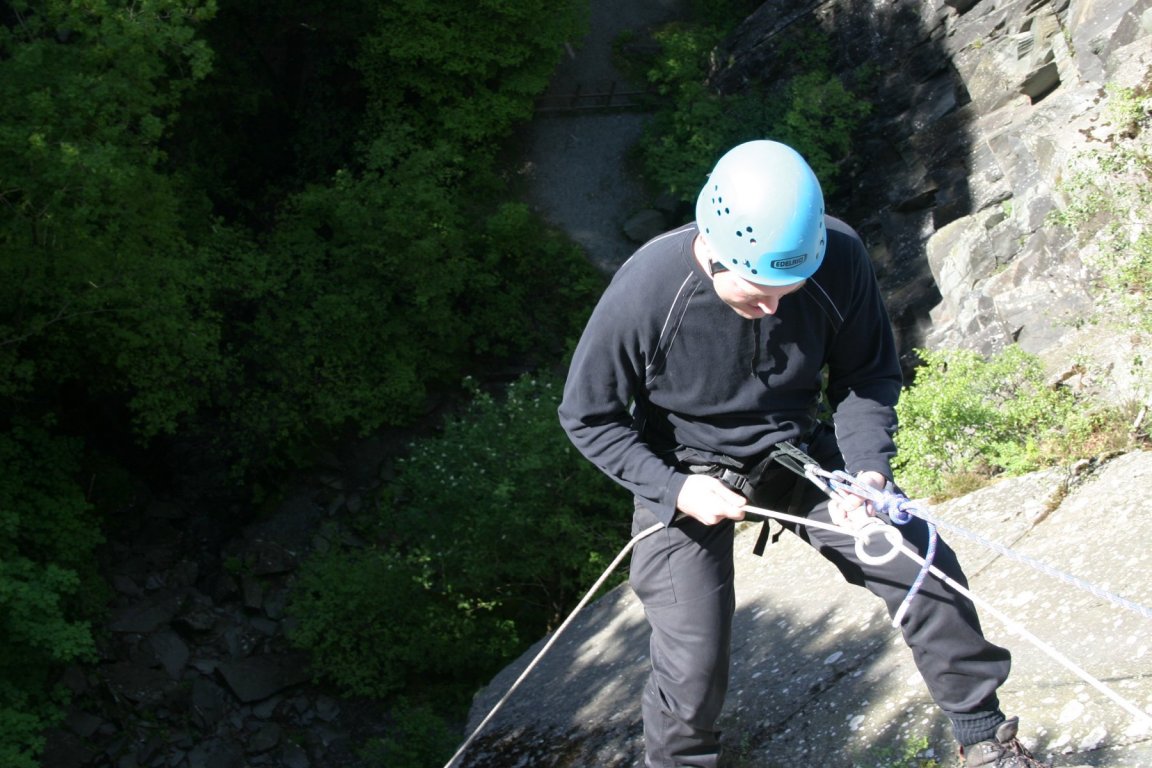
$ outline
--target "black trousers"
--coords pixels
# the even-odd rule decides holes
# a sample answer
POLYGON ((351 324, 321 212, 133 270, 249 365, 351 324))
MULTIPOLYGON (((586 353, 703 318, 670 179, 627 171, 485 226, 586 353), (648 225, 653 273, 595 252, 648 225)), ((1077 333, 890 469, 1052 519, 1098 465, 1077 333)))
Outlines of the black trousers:
MULTIPOLYGON (((650 653, 651 670, 642 698, 647 768, 716 768, 720 753, 719 733, 715 728, 728 688, 732 623, 735 608, 733 551, 734 523, 729 521, 709 527, 685 516, 639 542, 631 555, 630 584, 644 605, 651 630, 650 653)), ((956 740, 965 745, 990 738, 1003 718, 995 692, 1009 675, 1010 653, 984 639, 974 604, 938 579, 929 575, 902 620, 901 631, 932 698, 952 722, 956 740)), ((900 606, 921 566, 902 556, 879 566, 858 560, 853 537, 800 525, 794 532, 837 566, 848 582, 864 587, 884 601, 891 617, 900 606)), ((809 481, 783 468, 767 472, 749 499, 751 504, 830 523, 826 496, 809 481)), ((934 564, 959 584, 968 585, 953 549, 939 539, 934 564)), ((915 520, 899 528, 906 542, 923 555, 929 538, 926 523, 915 520)), ((637 502, 633 522, 633 535, 658 522, 649 510, 637 502)))

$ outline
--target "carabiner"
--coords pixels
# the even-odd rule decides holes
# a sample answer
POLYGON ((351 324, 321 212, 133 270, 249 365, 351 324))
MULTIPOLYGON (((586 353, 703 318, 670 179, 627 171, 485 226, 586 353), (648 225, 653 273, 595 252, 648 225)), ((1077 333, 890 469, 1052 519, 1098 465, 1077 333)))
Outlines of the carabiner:
POLYGON ((903 538, 898 530, 893 526, 873 518, 873 522, 867 524, 851 534, 855 537, 855 549, 857 557, 864 563, 875 565, 885 564, 893 560, 900 552, 903 545, 903 538), (876 534, 880 534, 890 547, 882 554, 873 554, 868 551, 868 547, 873 543, 873 539, 876 534))

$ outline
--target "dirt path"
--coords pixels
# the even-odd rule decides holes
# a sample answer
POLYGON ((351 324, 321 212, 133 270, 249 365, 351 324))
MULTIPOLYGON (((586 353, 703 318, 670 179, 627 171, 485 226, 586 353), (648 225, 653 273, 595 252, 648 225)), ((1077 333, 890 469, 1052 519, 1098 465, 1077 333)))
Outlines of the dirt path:
MULTIPOLYGON (((637 247, 623 235, 622 226, 629 216, 648 205, 647 195, 631 168, 627 154, 640 139, 649 115, 638 112, 594 113, 564 112, 538 115, 523 131, 521 169, 526 181, 528 201, 552 223, 560 227, 588 251, 591 261, 610 273, 637 247)), ((622 3, 617 0, 591 0, 589 30, 583 40, 572 43, 557 69, 549 89, 551 95, 604 92, 614 84, 618 91, 641 88, 644 83, 629 83, 613 64, 612 43, 623 33, 641 31, 687 15, 688 0, 648 0, 622 3)))

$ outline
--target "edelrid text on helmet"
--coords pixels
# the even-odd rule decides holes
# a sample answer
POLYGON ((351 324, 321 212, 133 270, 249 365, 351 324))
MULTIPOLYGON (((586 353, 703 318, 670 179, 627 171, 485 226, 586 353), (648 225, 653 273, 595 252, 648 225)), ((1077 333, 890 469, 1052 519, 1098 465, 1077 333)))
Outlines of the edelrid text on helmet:
POLYGON ((699 195, 696 207, 697 227, 721 265, 753 283, 775 286, 793 284, 811 276, 823 261, 826 245, 823 197, 818 180, 802 156, 790 147, 774 141, 758 140, 736 146, 720 158, 699 195))

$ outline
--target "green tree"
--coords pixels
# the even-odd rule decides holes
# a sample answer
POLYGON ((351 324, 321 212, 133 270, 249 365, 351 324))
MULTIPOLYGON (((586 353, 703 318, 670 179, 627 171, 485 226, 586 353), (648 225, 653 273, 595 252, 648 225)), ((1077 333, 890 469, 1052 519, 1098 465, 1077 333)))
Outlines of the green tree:
POLYGON ((719 93, 708 83, 715 70, 714 54, 726 31, 722 25, 673 24, 655 34, 662 48, 650 64, 648 80, 662 95, 670 97, 670 107, 658 111, 650 126, 640 152, 644 173, 654 185, 685 200, 692 200, 717 157, 734 145, 754 139, 773 139, 791 145, 805 157, 820 180, 826 196, 836 191, 840 163, 850 152, 854 130, 871 106, 857 97, 831 70, 832 53, 824 36, 814 29, 795 28, 777 41, 778 54, 771 69, 738 93, 719 93))
POLYGON ((210 435, 244 467, 288 454, 344 432, 405 423, 424 411, 428 394, 457 380, 468 367, 554 348, 585 277, 574 277, 581 254, 558 244, 532 217, 498 208, 494 150, 513 122, 526 116, 579 17, 574 3, 546 9, 541 2, 349 4, 331 10, 319 2, 299 4, 259 22, 252 2, 232 0, 217 23, 213 4, 15 3, 12 26, 0 30, 0 97, 9 120, 0 127, 0 190, 6 214, 0 228, 0 398, 31 400, 43 411, 99 403, 131 408, 136 440, 192 428, 210 435), (309 78, 277 56, 280 50, 301 51, 309 78), (332 116, 303 105, 318 90, 334 105, 332 116), (341 81, 335 96, 318 85, 324 75, 341 81), (206 25, 220 50, 212 52, 198 31, 206 25), (558 261, 541 271, 533 251, 558 261), (221 128, 243 133, 221 141, 221 128))
POLYGON ((315 667, 351 691, 378 695, 448 683, 468 692, 560 619, 594 582, 627 535, 626 504, 615 485, 576 454, 555 420, 561 385, 554 377, 519 379, 499 398, 474 389, 474 402, 460 415, 446 421, 440 434, 417 442, 400 465, 376 516, 366 522, 362 535, 378 543, 375 548, 321 553, 309 565, 292 597, 291 611, 300 624, 294 640, 313 651, 315 667))
POLYGON ((231 319, 223 342, 235 359, 225 418, 244 455, 255 455, 268 446, 299 446, 353 429, 367 433, 381 426, 406 424, 424 411, 429 394, 454 385, 462 373, 486 366, 538 360, 556 349, 596 285, 582 255, 545 228, 524 207, 498 205, 502 185, 495 169, 495 149, 516 121, 530 115, 534 96, 543 88, 567 37, 576 31, 579 18, 574 2, 548 8, 536 0, 485 3, 405 1, 349 13, 367 25, 352 48, 366 106, 358 154, 340 171, 290 192, 280 201, 274 221, 238 261, 259 290, 232 290, 223 311, 231 319))
POLYGON ((92 656, 94 646, 88 622, 92 603, 82 598, 93 595, 94 551, 102 540, 93 512, 73 478, 80 465, 79 441, 56 438, 38 427, 22 426, 0 435, 0 763, 15 768, 32 768, 43 743, 42 731, 59 713, 57 708, 62 699, 54 689, 54 682, 63 664, 92 656))
POLYGON ((403 424, 424 410, 428 386, 443 383, 448 371, 462 361, 469 334, 453 325, 455 299, 464 291, 465 271, 444 269, 444 254, 463 252, 462 227, 457 201, 440 186, 424 182, 419 168, 405 168, 390 177, 340 175, 331 186, 314 186, 294 197, 268 242, 264 289, 240 335, 246 339, 243 350, 248 372, 233 412, 246 432, 279 445, 297 442, 314 430, 330 432, 355 422, 364 432, 386 424, 403 424), (423 211, 417 225, 409 217, 412 209, 391 204, 400 190, 423 211))
POLYGON ((271 225, 283 200, 310 184, 327 184, 335 173, 358 161, 356 139, 361 133, 366 96, 363 80, 355 65, 361 38, 373 29, 380 3, 375 0, 224 0, 213 17, 199 27, 200 38, 213 52, 211 72, 185 95, 168 149, 171 162, 214 202, 215 212, 233 225, 241 224, 262 231, 271 225))
POLYGON ((182 93, 209 68, 209 51, 193 37, 195 25, 212 12, 210 4, 159 1, 143 6, 115 2, 11 4, 17 24, 0 30, 0 104, 5 116, 0 133, 0 315, 0 395, 51 401, 53 382, 78 381, 89 391, 126 394, 143 434, 166 431, 203 400, 202 382, 214 375, 216 322, 205 305, 205 281, 183 234, 186 207, 179 181, 163 173, 161 141, 182 93))
POLYGON ((183 234, 192 207, 179 179, 165 173, 162 142, 181 97, 209 67, 209 51, 195 39, 195 27, 212 12, 210 3, 18 2, 6 4, 0 35, 0 264, 0 763, 17 766, 36 764, 44 727, 61 701, 52 687, 62 665, 87 657, 94 650, 88 621, 101 602, 93 555, 101 540, 98 519, 77 482, 84 457, 81 442, 58 434, 67 402, 110 398, 129 406, 140 435, 167 431, 206 398, 201 386, 216 367, 215 320, 207 306, 207 283, 183 234))
POLYGON ((563 50, 563 43, 578 37, 584 25, 584 6, 572 0, 551 3, 546 0, 399 0, 379 5, 379 18, 375 27, 362 41, 357 65, 364 77, 368 100, 365 136, 369 167, 386 169, 414 147, 434 149, 441 162, 465 169, 484 168, 494 155, 497 143, 513 125, 531 116, 534 98, 543 91, 563 50))
POLYGON ((604 287, 605 279, 590 264, 585 253, 564 234, 546 225, 523 203, 504 203, 483 221, 483 227, 471 244, 470 262, 477 266, 466 282, 467 315, 474 330, 471 343, 480 370, 501 360, 524 361, 529 368, 549 364, 561 357, 565 342, 582 328, 589 312, 604 287))
POLYGON ((562 386, 553 376, 521 377, 498 398, 477 389, 466 412, 447 421, 436 438, 418 442, 400 464, 382 513, 385 529, 402 547, 428 554, 436 563, 443 587, 503 603, 506 614, 541 629, 558 621, 596 577, 627 528, 628 516, 619 514, 623 500, 615 485, 579 456, 557 425, 556 417, 562 386))

